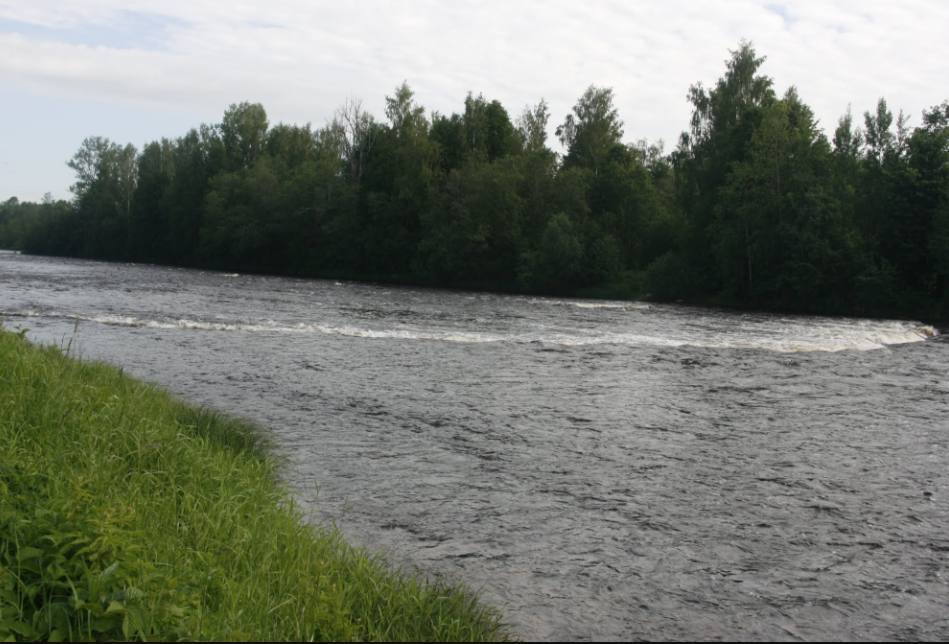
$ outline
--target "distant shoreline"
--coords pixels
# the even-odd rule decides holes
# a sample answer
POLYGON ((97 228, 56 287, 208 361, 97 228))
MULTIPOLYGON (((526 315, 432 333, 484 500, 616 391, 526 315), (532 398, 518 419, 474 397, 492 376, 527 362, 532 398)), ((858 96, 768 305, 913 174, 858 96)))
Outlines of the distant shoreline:
POLYGON ((933 327, 942 335, 949 335, 949 318, 934 315, 890 313, 868 314, 833 311, 802 311, 791 308, 763 307, 717 297, 699 296, 670 299, 653 298, 648 294, 634 290, 629 284, 617 283, 555 291, 524 290, 513 284, 501 285, 466 283, 444 284, 399 276, 359 275, 343 271, 328 271, 316 274, 299 271, 284 271, 230 264, 190 263, 184 264, 147 261, 128 261, 40 254, 7 249, 0 251, 28 256, 86 261, 108 264, 129 264, 259 276, 309 280, 342 281, 355 283, 400 286, 435 290, 537 297, 566 298, 594 301, 621 301, 665 304, 714 310, 808 317, 829 317, 847 319, 890 320, 917 322, 933 327))

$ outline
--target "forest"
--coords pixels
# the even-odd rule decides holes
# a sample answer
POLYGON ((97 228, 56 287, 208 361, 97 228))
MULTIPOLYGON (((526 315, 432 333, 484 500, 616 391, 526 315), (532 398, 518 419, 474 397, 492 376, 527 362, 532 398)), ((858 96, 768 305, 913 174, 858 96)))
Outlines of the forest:
POLYGON ((896 117, 883 98, 860 118, 847 110, 829 139, 795 87, 779 95, 752 43, 742 42, 715 83, 688 88, 693 117, 674 148, 667 152, 661 142, 624 144, 624 128, 610 88, 590 86, 559 125, 544 100, 514 116, 498 101, 469 93, 459 114, 428 113, 405 82, 386 98, 385 121, 377 120, 355 99, 347 99, 323 128, 270 123, 262 104, 232 104, 219 124, 202 125, 177 138, 147 143, 141 150, 100 137, 87 138, 68 164, 75 171, 74 200, 21 203, 14 197, 0 205, 0 247, 40 254, 306 276, 378 280, 446 287, 608 297, 636 297, 823 314, 949 317, 949 101, 925 111, 915 128, 901 111, 896 117), (553 128, 564 152, 554 153, 547 139, 553 128))

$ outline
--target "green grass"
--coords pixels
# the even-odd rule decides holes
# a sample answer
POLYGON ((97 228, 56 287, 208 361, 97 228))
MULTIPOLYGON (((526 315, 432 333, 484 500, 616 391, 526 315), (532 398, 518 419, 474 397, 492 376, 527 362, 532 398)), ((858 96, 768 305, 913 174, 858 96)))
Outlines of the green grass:
POLYGON ((348 546, 335 528, 306 525, 287 488, 279 482, 279 464, 266 433, 254 425, 181 402, 159 388, 131 379, 110 365, 75 360, 58 347, 35 347, 22 335, 0 330, 0 641, 61 640, 281 640, 478 641, 510 638, 496 613, 463 588, 434 584, 386 567, 378 557, 348 546))

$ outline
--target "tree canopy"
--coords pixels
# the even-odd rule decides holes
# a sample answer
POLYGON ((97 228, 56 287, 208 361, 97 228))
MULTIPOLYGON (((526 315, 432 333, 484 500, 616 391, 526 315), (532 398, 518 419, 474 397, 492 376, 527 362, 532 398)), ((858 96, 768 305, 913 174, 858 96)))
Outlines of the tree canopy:
POLYGON ((178 137, 145 143, 140 149, 96 136, 86 138, 68 164, 76 173, 72 202, 21 203, 14 198, 0 204, 0 246, 40 253, 289 273, 543 292, 591 292, 671 298, 694 298, 756 307, 830 313, 947 316, 949 308, 949 101, 930 108, 914 128, 883 99, 857 119, 849 108, 828 137, 795 87, 778 94, 753 44, 743 41, 725 62, 723 75, 711 85, 695 84, 686 92, 693 114, 675 149, 666 154, 662 142, 626 142, 613 88, 590 85, 555 129, 563 154, 548 146, 552 115, 544 99, 514 116, 498 101, 470 91, 453 114, 428 113, 406 81, 385 98, 385 120, 376 120, 356 97, 347 97, 324 127, 271 124, 263 105, 246 102, 230 105, 218 124, 204 124, 178 137))

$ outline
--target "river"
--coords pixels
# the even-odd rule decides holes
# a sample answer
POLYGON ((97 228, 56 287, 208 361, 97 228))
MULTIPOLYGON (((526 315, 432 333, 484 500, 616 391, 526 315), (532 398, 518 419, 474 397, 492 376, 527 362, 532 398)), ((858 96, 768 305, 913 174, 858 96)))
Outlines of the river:
POLYGON ((336 522, 355 543, 386 552, 393 564, 478 588, 527 639, 949 640, 949 344, 922 323, 783 316, 625 302, 594 302, 232 274, 140 265, 111 264, 0 253, 0 311, 36 341, 69 345, 86 357, 107 360, 196 402, 251 418, 273 428, 291 460, 286 476, 315 521, 336 522))

